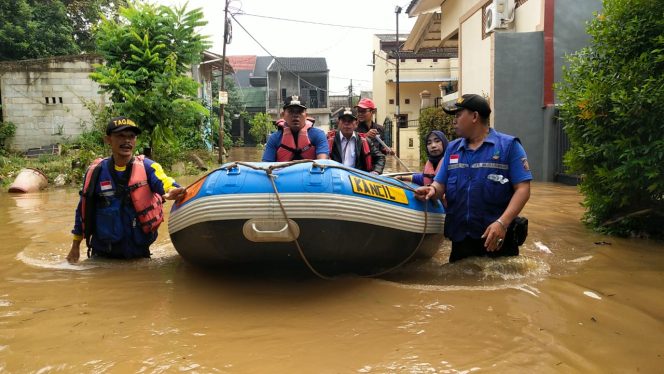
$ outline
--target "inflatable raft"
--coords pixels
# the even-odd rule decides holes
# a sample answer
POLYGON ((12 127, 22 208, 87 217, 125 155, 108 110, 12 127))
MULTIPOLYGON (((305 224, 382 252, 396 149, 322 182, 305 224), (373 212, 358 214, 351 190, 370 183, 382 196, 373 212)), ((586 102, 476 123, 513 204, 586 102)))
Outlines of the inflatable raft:
POLYGON ((386 176, 380 176, 349 168, 330 160, 307 160, 288 163, 262 163, 236 162, 223 165, 187 187, 185 197, 172 206, 168 227, 173 244, 181 256, 189 262, 210 266, 219 264, 258 263, 275 264, 298 263, 308 266, 312 271, 327 274, 351 273, 374 274, 395 268, 414 257, 431 256, 437 251, 442 240, 444 212, 439 201, 425 203, 414 198, 413 186, 386 176))

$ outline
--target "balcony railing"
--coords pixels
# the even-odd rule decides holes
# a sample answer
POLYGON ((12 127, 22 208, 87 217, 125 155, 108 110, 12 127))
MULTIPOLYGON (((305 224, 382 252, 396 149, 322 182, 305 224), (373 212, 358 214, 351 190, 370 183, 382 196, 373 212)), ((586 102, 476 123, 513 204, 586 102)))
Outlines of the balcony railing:
MULTIPOLYGON (((299 95, 300 99, 306 107, 312 109, 321 108, 328 108, 327 97, 326 93, 322 91, 318 91, 318 95, 306 95, 308 94, 299 95)), ((268 108, 282 108, 285 99, 281 97, 276 90, 272 90, 269 92, 268 103, 268 108)))

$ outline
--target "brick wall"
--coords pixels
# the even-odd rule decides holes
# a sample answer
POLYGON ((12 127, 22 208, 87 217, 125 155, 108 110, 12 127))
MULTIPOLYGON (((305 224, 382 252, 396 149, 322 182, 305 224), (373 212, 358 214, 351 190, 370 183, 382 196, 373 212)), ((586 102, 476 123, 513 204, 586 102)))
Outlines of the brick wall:
POLYGON ((92 101, 98 104, 107 103, 107 98, 98 93, 100 87, 88 77, 93 70, 92 63, 102 63, 100 56, 90 55, 57 57, 45 59, 17 61, 0 63, 0 90, 2 101, 3 120, 13 122, 17 127, 15 137, 9 142, 10 148, 21 151, 74 139, 91 123, 91 115, 84 102, 92 101))

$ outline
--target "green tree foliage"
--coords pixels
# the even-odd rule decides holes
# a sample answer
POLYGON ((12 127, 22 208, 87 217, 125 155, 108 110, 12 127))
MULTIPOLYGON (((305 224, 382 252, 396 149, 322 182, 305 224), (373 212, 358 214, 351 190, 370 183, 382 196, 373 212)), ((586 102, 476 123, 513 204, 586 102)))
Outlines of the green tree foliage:
POLYGON ((136 3, 126 8, 120 8, 120 20, 104 19, 100 25, 96 34, 98 51, 105 58, 105 64, 97 67, 95 73, 91 74, 92 79, 98 82, 104 91, 109 93, 113 102, 113 111, 134 118, 144 132, 141 139, 152 146, 176 143, 174 128, 181 126, 198 127, 209 112, 197 99, 198 84, 192 79, 185 75, 191 65, 199 62, 202 53, 209 45, 206 38, 196 32, 196 27, 205 25, 201 9, 187 11, 185 6, 173 9, 168 7, 149 4, 136 3))
POLYGON ((270 133, 275 130, 271 117, 266 113, 257 113, 250 121, 250 126, 249 133, 256 141, 258 146, 265 144, 270 133))
POLYGON ((427 161, 426 148, 426 137, 432 130, 439 130, 443 132, 450 141, 457 138, 452 122, 453 122, 453 116, 445 113, 441 107, 430 107, 424 109, 420 112, 418 132, 420 140, 420 159, 423 163, 427 161))
POLYGON ((15 60, 46 57, 56 55, 64 55, 75 54, 80 51, 72 36, 74 30, 66 12, 66 8, 60 0, 2 0, 0 4, 0 60, 15 60))
POLYGON ((662 16, 662 2, 653 0, 604 0, 604 11, 588 24, 587 31, 592 38, 590 46, 569 57, 569 66, 564 72, 564 79, 558 87, 558 95, 561 101, 561 117, 571 141, 571 148, 565 158, 571 170, 583 176, 580 188, 584 195, 585 221, 600 231, 621 235, 654 235, 662 237, 664 222, 664 129, 661 118, 664 114, 664 20, 662 16))
POLYGON ((119 10, 121 6, 127 6, 127 0, 60 0, 65 5, 68 17, 73 28, 73 37, 79 48, 83 51, 92 52, 96 49, 93 31, 94 27, 101 21, 102 17, 109 18, 117 18, 119 10))

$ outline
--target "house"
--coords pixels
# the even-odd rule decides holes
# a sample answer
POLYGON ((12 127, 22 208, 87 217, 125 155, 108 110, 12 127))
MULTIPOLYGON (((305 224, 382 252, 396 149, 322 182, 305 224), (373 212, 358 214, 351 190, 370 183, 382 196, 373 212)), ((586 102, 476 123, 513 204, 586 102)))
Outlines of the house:
MULTIPOLYGON (((242 96, 243 108, 251 117, 257 113, 266 113, 267 75, 266 69, 272 61, 272 57, 266 56, 240 55, 238 56, 229 56, 228 59, 234 71, 233 75, 238 92, 242 96)), ((247 125, 243 117, 240 117, 232 120, 232 134, 235 144, 255 145, 256 141, 249 135, 247 125)))
POLYGON ((329 72, 325 58, 285 57, 274 57, 267 68, 267 112, 275 121, 279 118, 285 98, 292 95, 297 95, 306 103, 308 116, 315 119, 315 126, 325 130, 329 129, 330 111, 328 98, 329 72))
POLYGON ((534 179, 545 181, 563 181, 568 178, 562 164, 562 159, 566 145, 566 136, 556 116, 557 99, 554 90, 554 84, 562 79, 562 69, 566 62, 565 55, 580 49, 587 44, 589 37, 585 31, 585 23, 603 6, 600 0, 412 0, 406 11, 410 17, 418 17, 416 24, 406 43, 410 45, 432 44, 441 46, 456 43, 458 52, 458 94, 475 93, 488 97, 492 107, 491 125, 499 131, 518 136, 527 152, 534 179), (439 31, 432 33, 415 31, 429 29, 435 16, 440 18, 439 31))
POLYGON ((441 91, 456 91, 458 76, 458 68, 457 49, 445 44, 426 45, 422 43, 412 50, 407 50, 402 46, 409 38, 409 34, 400 34, 397 40, 396 34, 378 34, 374 36, 373 55, 373 99, 377 107, 375 121, 384 124, 386 128, 385 141, 394 147, 398 157, 413 160, 419 160, 419 138, 417 131, 420 109, 442 99, 441 91), (398 127, 396 119, 397 111, 397 91, 399 95, 399 116, 403 127, 398 127))
POLYGON ((99 93, 99 85, 88 77, 94 70, 93 65, 103 63, 102 57, 94 54, 84 54, 71 56, 60 56, 48 58, 0 62, 0 87, 3 121, 15 123, 17 131, 8 144, 11 149, 19 151, 26 151, 31 148, 52 147, 52 145, 62 143, 81 134, 92 120, 92 115, 87 106, 91 104, 102 106, 110 102, 107 97, 99 93))

